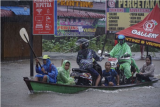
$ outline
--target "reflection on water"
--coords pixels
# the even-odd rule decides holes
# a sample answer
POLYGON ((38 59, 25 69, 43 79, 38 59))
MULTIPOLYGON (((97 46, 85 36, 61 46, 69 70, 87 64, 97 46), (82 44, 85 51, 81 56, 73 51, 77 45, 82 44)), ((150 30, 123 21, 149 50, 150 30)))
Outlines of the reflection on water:
POLYGON ((103 90, 93 89, 89 89, 85 91, 95 91, 107 93, 117 93, 125 91, 130 91, 137 90, 145 88, 146 89, 153 89, 155 87, 151 86, 146 86, 142 87, 135 87, 124 89, 119 89, 111 91, 109 90, 103 90))

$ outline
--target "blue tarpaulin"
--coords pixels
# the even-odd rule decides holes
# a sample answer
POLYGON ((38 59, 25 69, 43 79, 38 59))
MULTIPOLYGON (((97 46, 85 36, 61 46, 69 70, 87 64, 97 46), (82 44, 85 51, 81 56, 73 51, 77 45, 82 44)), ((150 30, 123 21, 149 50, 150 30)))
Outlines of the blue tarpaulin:
POLYGON ((30 15, 30 9, 28 8, 21 7, 7 6, 1 6, 1 9, 5 10, 9 10, 14 12, 16 16, 17 15, 30 15))

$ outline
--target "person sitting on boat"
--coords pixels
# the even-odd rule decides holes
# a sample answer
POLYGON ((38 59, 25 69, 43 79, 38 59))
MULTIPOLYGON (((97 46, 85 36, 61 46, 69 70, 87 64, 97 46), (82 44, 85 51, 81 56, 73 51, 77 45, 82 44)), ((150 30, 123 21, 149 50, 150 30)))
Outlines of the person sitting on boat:
POLYGON ((57 82, 57 84, 73 85, 75 84, 74 78, 70 77, 70 71, 71 65, 70 61, 66 60, 64 60, 62 66, 61 67, 57 67, 58 71, 57 82))
POLYGON ((57 78, 56 80, 58 73, 58 71, 56 67, 52 64, 51 65, 50 57, 48 55, 44 55, 43 58, 43 63, 42 68, 40 67, 38 67, 39 60, 37 58, 36 61, 36 73, 38 73, 35 77, 35 81, 40 81, 50 83, 56 83, 57 82, 57 78))
MULTIPOLYGON (((78 39, 76 43, 76 45, 79 45, 81 50, 78 52, 77 58, 76 62, 77 60, 77 63, 81 69, 85 69, 89 71, 90 71, 91 75, 95 77, 96 79, 95 86, 98 86, 100 82, 101 78, 101 76, 93 67, 93 63, 96 63, 96 61, 100 61, 104 58, 102 57, 100 57, 95 53, 96 52, 90 49, 88 49, 89 44, 89 40, 84 38, 81 39, 78 39)), ((103 71, 98 71, 101 72, 103 71)))
POLYGON ((140 80, 150 81, 150 77, 154 77, 154 73, 155 67, 153 63, 152 65, 152 59, 150 55, 149 54, 146 58, 146 62, 142 67, 140 70, 140 71, 141 72, 136 74, 137 82, 138 83, 142 81, 140 80))
POLYGON ((125 41, 125 36, 123 35, 118 35, 118 44, 112 49, 110 53, 105 55, 105 56, 109 56, 110 58, 110 56, 118 59, 119 65, 120 63, 121 68, 123 68, 125 77, 127 78, 127 83, 130 83, 130 77, 132 76, 130 68, 131 62, 131 56, 132 56, 130 47, 129 46, 125 41))
POLYGON ((105 63, 105 70, 102 71, 103 74, 102 75, 105 78, 105 83, 104 84, 102 84, 102 86, 115 86, 115 85, 119 85, 119 77, 116 71, 114 69, 111 69, 111 63, 110 62, 107 62, 105 63), (115 80, 115 77, 116 77, 116 80, 115 80), (117 81, 116 81, 117 80, 117 81))

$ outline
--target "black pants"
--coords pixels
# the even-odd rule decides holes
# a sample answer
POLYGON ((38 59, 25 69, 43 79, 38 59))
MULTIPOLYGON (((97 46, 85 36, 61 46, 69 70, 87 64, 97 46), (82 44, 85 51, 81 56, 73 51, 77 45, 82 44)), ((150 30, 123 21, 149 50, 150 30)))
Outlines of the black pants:
POLYGON ((145 80, 146 81, 150 81, 149 77, 145 77, 144 75, 140 74, 136 74, 136 77, 138 81, 145 80))

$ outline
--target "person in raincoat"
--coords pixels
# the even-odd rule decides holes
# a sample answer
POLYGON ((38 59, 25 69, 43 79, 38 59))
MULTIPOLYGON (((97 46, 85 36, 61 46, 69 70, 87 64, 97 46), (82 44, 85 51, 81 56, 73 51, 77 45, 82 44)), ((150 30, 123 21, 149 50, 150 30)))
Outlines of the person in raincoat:
POLYGON ((109 54, 106 54, 106 56, 110 56, 118 59, 118 64, 119 62, 121 67, 119 68, 123 68, 125 77, 127 78, 129 84, 130 80, 131 75, 132 76, 130 67, 131 63, 131 56, 132 56, 130 47, 129 46, 125 41, 125 36, 123 35, 118 35, 118 44, 113 48, 109 54), (125 59, 126 58, 128 59, 125 59))
POLYGON ((95 77, 96 81, 94 85, 97 86, 99 85, 101 79, 102 69, 101 71, 97 71, 93 68, 93 64, 95 64, 96 66, 96 63, 98 68, 99 65, 95 62, 98 61, 102 61, 103 57, 100 57, 95 53, 96 52, 90 49, 88 49, 89 44, 89 40, 84 38, 80 38, 82 39, 79 39, 75 42, 77 43, 75 44, 80 46, 80 51, 78 51, 77 60, 76 59, 77 63, 81 69, 85 69, 89 71, 90 71, 91 75, 95 77))
POLYGON ((57 67, 58 71, 57 82, 59 84, 70 85, 74 85, 75 83, 74 78, 70 77, 70 72, 71 64, 68 60, 64 60, 62 66, 61 67, 57 67))
POLYGON ((38 73, 35 77, 35 81, 40 81, 50 83, 56 83, 57 82, 57 78, 56 80, 58 73, 58 71, 56 67, 52 64, 51 65, 50 57, 48 55, 44 55, 43 58, 43 63, 42 68, 40 67, 38 67, 39 60, 37 58, 36 61, 36 66, 35 70, 36 68, 36 73, 38 73))

